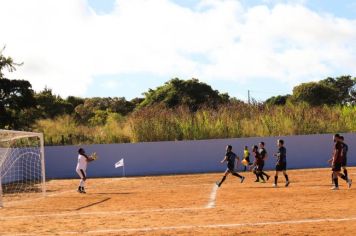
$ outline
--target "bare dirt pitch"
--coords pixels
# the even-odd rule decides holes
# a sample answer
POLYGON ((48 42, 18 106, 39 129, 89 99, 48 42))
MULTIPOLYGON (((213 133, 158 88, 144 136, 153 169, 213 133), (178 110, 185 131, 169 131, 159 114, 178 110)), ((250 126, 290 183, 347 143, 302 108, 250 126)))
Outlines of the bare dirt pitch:
POLYGON ((288 188, 284 188, 284 176, 279 176, 280 188, 272 188, 273 178, 267 183, 254 183, 255 177, 250 173, 243 173, 247 178, 243 184, 233 176, 229 176, 221 188, 217 189, 213 183, 221 178, 222 174, 210 174, 125 178, 90 179, 87 182, 87 194, 80 194, 75 191, 78 180, 53 180, 47 182, 47 197, 30 201, 11 203, 4 208, 0 209, 0 235, 356 235, 356 168, 349 168, 350 177, 355 178, 355 185, 349 190, 344 181, 340 181, 340 191, 331 191, 330 169, 314 169, 289 171, 291 184, 288 188))

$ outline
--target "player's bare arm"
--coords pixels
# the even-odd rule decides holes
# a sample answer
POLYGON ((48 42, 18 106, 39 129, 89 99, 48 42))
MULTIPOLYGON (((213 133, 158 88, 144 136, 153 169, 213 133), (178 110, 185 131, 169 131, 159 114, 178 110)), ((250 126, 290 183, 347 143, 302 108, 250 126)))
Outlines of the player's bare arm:
POLYGON ((221 163, 223 163, 227 161, 227 157, 226 155, 222 161, 221 159, 221 163))
POLYGON ((87 162, 95 161, 94 160, 94 159, 86 155, 87 154, 81 154, 86 158, 87 162))

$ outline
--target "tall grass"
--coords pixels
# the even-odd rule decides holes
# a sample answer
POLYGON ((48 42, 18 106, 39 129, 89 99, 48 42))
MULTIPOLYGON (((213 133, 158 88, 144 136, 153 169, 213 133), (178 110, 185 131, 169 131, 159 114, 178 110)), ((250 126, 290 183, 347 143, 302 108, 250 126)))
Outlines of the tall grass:
MULTIPOLYGON (((62 136, 72 135, 72 143, 108 143, 131 142, 163 141, 174 140, 192 140, 222 138, 261 136, 272 136, 302 134, 312 134, 342 132, 356 132, 356 107, 352 106, 316 107, 311 107, 306 104, 288 104, 281 106, 248 105, 243 103, 226 105, 216 109, 203 108, 194 113, 187 108, 181 107, 174 109, 168 109, 163 106, 158 106, 143 108, 130 114, 125 118, 111 113, 104 126, 89 126, 77 125, 73 119, 67 116, 52 120, 44 120, 37 122, 36 129, 45 133, 46 141, 50 145, 49 137, 54 145, 63 142, 62 136), (74 134, 82 138, 73 139, 74 134)), ((64 143, 68 142, 65 138, 64 143)))
POLYGON ((87 126, 78 124, 72 117, 67 115, 59 117, 53 120, 47 119, 43 120, 39 120, 33 128, 37 131, 43 132, 46 145, 61 145, 72 144, 113 143, 126 143, 131 141, 129 131, 125 127, 125 119, 117 114, 114 113, 109 115, 107 119, 105 124, 101 126, 87 126))

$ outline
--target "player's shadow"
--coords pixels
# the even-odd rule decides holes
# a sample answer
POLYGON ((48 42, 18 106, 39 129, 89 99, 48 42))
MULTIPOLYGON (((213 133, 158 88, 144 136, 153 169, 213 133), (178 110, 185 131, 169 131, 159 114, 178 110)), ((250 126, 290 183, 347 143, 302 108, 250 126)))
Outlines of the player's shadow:
POLYGON ((111 199, 112 198, 106 198, 100 201, 95 202, 85 206, 77 208, 77 209, 74 210, 78 211, 89 207, 100 204, 107 201, 111 199))
POLYGON ((46 193, 51 193, 56 192, 60 193, 62 191, 60 189, 56 189, 50 190, 52 189, 46 189, 46 193))

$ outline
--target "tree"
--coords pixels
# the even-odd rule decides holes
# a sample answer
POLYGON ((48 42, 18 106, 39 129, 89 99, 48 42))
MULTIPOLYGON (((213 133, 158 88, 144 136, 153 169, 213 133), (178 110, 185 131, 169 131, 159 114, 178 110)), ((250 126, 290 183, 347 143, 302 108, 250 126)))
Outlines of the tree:
POLYGON ((337 103, 338 93, 338 91, 334 88, 322 83, 312 82, 308 82, 310 83, 303 83, 293 88, 293 97, 292 95, 293 100, 297 101, 298 102, 305 102, 313 106, 317 106, 325 104, 328 105, 332 105, 337 103))
POLYGON ((130 100, 130 102, 132 105, 134 109, 140 105, 145 99, 144 98, 140 98, 136 97, 137 98, 132 98, 134 99, 130 100))
POLYGON ((210 86, 206 84, 201 82, 197 79, 185 80, 187 81, 176 78, 167 82, 162 86, 158 87, 154 90, 150 89, 148 92, 144 93, 145 98, 140 105, 140 107, 150 106, 156 104, 162 103, 166 106, 170 108, 180 106, 187 106, 192 111, 196 111, 199 107, 204 106, 215 108, 220 104, 227 103, 229 100, 229 96, 226 94, 220 94, 218 90, 213 90, 210 86))
POLYGON ((128 101, 123 97, 115 97, 113 98, 108 98, 109 100, 109 108, 108 106, 109 111, 116 113, 117 113, 124 116, 128 114, 134 110, 136 106, 135 101, 128 101))
POLYGON ((352 99, 352 95, 355 91, 356 78, 353 78, 349 75, 345 76, 341 76, 336 78, 329 77, 325 79, 320 81, 319 83, 330 87, 336 89, 337 93, 336 103, 340 104, 344 104, 350 102, 352 99))
POLYGON ((0 52, 0 128, 15 129, 20 129, 29 127, 32 121, 31 111, 30 110, 34 108, 35 101, 34 100, 34 92, 31 85, 28 81, 22 80, 10 80, 4 77, 3 71, 7 70, 10 72, 16 71, 16 66, 22 65, 14 62, 12 58, 3 56, 3 49, 0 52))
POLYGON ((53 94, 51 89, 45 88, 44 90, 36 94, 35 95, 37 111, 38 117, 43 118, 53 118, 60 115, 69 114, 66 112, 70 111, 70 109, 72 105, 68 102, 64 100, 59 96, 53 94))
POLYGON ((71 105, 66 108, 69 109, 65 112, 68 114, 72 114, 75 110, 76 107, 81 104, 84 104, 85 99, 83 98, 72 96, 68 96, 66 100, 65 99, 66 103, 70 104, 71 105))
POLYGON ((283 95, 273 96, 269 98, 265 101, 265 104, 270 105, 284 105, 288 102, 286 101, 292 96, 288 94, 289 95, 283 95))
POLYGON ((109 113, 117 113, 124 116, 133 111, 135 107, 135 104, 129 101, 122 97, 120 98, 115 97, 113 98, 109 97, 105 98, 93 97, 95 98, 89 98, 85 99, 83 104, 79 104, 79 105, 75 107, 75 111, 77 120, 83 123, 97 124, 105 122, 105 120, 109 113), (106 111, 104 112, 98 112, 100 111, 106 111), (95 122, 99 120, 101 122, 95 122), (92 122, 94 118, 94 122, 92 122))
POLYGON ((3 70, 7 69, 10 72, 12 72, 16 70, 16 66, 20 66, 23 64, 21 63, 15 63, 11 57, 5 57, 3 54, 3 52, 5 48, 4 46, 2 50, 0 50, 0 79, 3 79, 4 77, 3 70))
POLYGON ((28 110, 35 107, 34 93, 29 82, 24 80, 10 80, 3 77, 0 81, 0 127, 10 129, 20 129, 29 127, 32 122, 33 117, 30 116, 31 112, 28 110))

